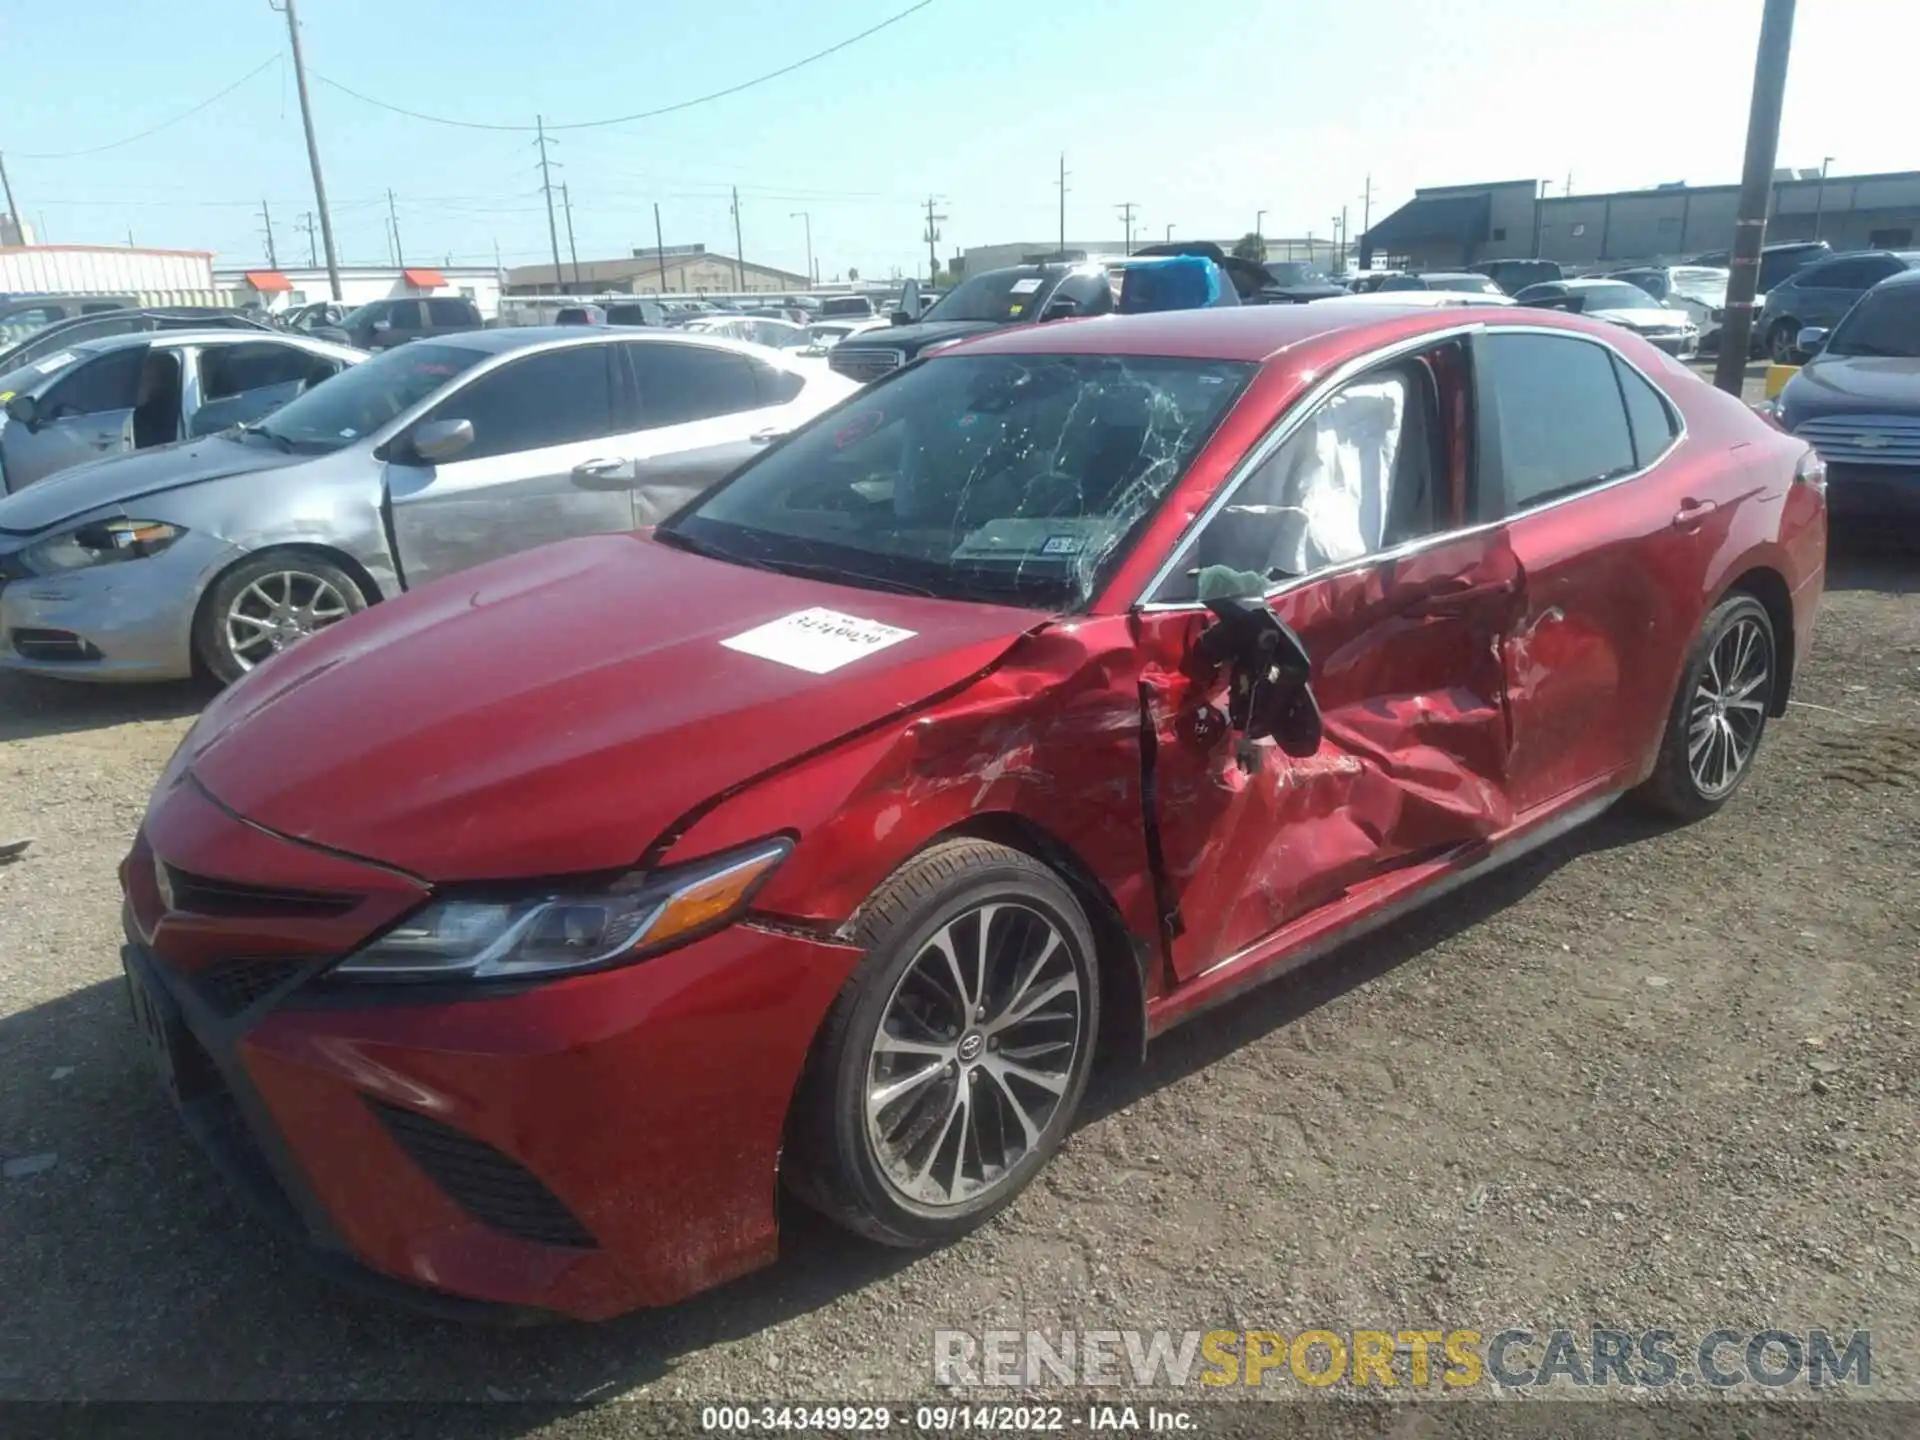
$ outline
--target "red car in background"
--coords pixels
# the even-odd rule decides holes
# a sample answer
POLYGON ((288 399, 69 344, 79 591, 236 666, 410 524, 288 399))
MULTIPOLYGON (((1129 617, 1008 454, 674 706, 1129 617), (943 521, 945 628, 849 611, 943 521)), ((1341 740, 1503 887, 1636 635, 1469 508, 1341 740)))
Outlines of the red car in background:
POLYGON ((378 606, 274 659, 213 702, 164 773, 122 873, 133 1005, 180 1111, 233 1179, 341 1268, 451 1310, 477 1305, 591 1318, 674 1301, 772 1260, 781 1184, 866 1236, 910 1246, 953 1238, 1010 1202, 1070 1129, 1097 1048, 1123 1050, 1543 842, 1629 793, 1682 820, 1713 812, 1743 781, 1809 640, 1825 569, 1824 473, 1811 451, 1621 329, 1554 314, 1329 302, 1060 322, 976 339, 890 376, 783 441, 657 531, 566 542, 473 570, 378 606))

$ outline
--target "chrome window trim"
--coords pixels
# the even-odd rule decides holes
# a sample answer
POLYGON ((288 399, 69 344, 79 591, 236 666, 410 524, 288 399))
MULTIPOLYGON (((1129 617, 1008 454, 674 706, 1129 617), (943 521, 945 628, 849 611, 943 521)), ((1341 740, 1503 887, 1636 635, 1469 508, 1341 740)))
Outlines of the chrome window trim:
MULTIPOLYGON (((1591 344, 1608 353, 1652 388, 1677 428, 1666 447, 1647 464, 1625 474, 1488 521, 1476 522, 1387 548, 1274 583, 1261 596, 1267 601, 1308 584, 1382 562, 1405 558, 1442 543, 1468 538, 1636 480, 1663 464, 1689 436, 1686 415, 1639 365, 1603 337, 1553 327, 1479 323, 1430 332, 1368 353, 1342 364, 1320 380, 1247 452, 1205 508, 1170 547, 1167 556, 1138 594, 1150 597, 1167 581, 1186 546, 1230 501, 1251 474, 1339 389, 1379 365, 1458 339, 1503 334, 1562 337, 1591 344)), ((1206 608, 1198 601, 1148 601, 1137 597, 1130 609, 1143 613, 1201 612, 1206 608)), ((1622 394, 1622 419, 1626 423, 1625 398, 1622 394)))

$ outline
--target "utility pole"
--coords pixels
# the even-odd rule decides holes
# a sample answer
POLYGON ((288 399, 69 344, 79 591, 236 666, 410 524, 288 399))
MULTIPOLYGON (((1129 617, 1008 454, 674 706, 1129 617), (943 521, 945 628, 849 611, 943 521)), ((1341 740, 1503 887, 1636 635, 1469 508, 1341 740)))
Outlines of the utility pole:
POLYGON ((296 9, 296 0, 269 0, 270 7, 283 12, 287 19, 298 94, 324 248, 332 300, 342 300, 338 260, 313 120, 296 9))
POLYGON ((389 204, 389 218, 392 229, 395 265, 404 269, 404 252, 398 227, 394 191, 390 187, 386 193, 389 204))
POLYGON ((790 212, 789 218, 801 218, 804 222, 806 242, 806 273, 809 279, 809 283, 816 283, 810 229, 810 212, 790 212))
POLYGON ((1137 207, 1136 202, 1124 202, 1114 207, 1122 213, 1125 237, 1123 247, 1123 254, 1130 255, 1133 229, 1134 212, 1137 207))
POLYGON ((1818 241, 1820 234, 1824 203, 1824 190, 1831 161, 1835 157, 1825 156, 1821 168, 1819 185, 1816 198, 1816 209, 1814 218, 1812 239, 1818 241))
POLYGON ((1165 226, 1165 238, 1168 243, 1171 243, 1173 229, 1174 225, 1170 223, 1165 226))
POLYGON ((1567 177, 1565 189, 1563 195, 1568 198, 1572 197, 1573 189, 1573 175, 1570 171, 1567 177))
POLYGON ((1737 397, 1741 394, 1754 316, 1754 303, 1771 193, 1781 111, 1790 54, 1795 0, 1765 0, 1756 59, 1745 157, 1727 291, 1725 320, 1715 371, 1715 386, 1737 397))
POLYGON ((582 285, 570 205, 570 196, 567 184, 563 182, 561 188, 563 205, 569 242, 569 254, 572 267, 574 288, 578 293, 582 285))
POLYGON ((267 200, 263 197, 262 212, 267 256, 269 269, 278 271, 278 264, 272 224, 267 200))
POLYGON ((667 265, 665 260, 663 235, 659 205, 656 201, 653 206, 653 212, 656 225, 656 247, 661 289, 660 294, 665 295, 668 291, 667 265))
POLYGON ((313 212, 303 212, 302 222, 296 224, 296 230, 306 236, 309 241, 309 268, 318 268, 316 241, 317 232, 313 212))
POLYGON ((1344 272, 1348 232, 1348 207, 1343 205, 1341 212, 1332 218, 1337 237, 1335 271, 1336 275, 1344 272))
POLYGON ((4 155, 0 153, 0 191, 4 191, 8 215, 12 218, 24 241, 24 219, 17 205, 4 164, 4 155))
POLYGON ((934 207, 936 203, 937 197, 930 195, 926 203, 926 225, 923 237, 928 245, 930 270, 928 283, 930 287, 937 286, 939 268, 937 250, 937 243, 942 236, 937 223, 948 218, 945 214, 936 214, 934 207))
MULTIPOLYGON (((1265 249, 1263 229, 1264 215, 1269 212, 1262 209, 1256 211, 1256 219, 1255 236, 1261 260, 1264 260, 1265 249)), ((1311 259, 1311 252, 1308 258, 1311 259)))
POLYGON ((744 292, 744 252, 737 184, 732 189, 731 211, 733 216, 736 239, 735 272, 736 292, 744 292))
POLYGON ((554 210, 549 161, 547 151, 548 141, 544 133, 544 120, 542 116, 536 115, 537 143, 540 154, 540 167, 550 233, 550 239, 554 273, 554 294, 563 293, 562 271, 558 243, 558 229, 554 210))
POLYGON ((1370 268, 1372 260, 1372 248, 1370 240, 1370 214, 1372 193, 1371 176, 1369 171, 1365 179, 1365 187, 1363 191, 1363 226, 1361 246, 1361 266, 1370 268))
POLYGON ((1060 194, 1059 201, 1059 258, 1064 261, 1066 257, 1066 247, 1065 238, 1066 196, 1068 192, 1067 180, 1069 173, 1066 167, 1065 153, 1061 152, 1058 185, 1060 194))

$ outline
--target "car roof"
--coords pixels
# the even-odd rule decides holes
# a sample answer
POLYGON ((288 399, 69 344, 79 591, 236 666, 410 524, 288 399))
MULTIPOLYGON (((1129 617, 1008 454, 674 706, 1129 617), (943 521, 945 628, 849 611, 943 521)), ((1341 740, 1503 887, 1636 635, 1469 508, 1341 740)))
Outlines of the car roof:
POLYGON ((658 344, 730 349, 756 359, 779 364, 783 352, 703 330, 689 333, 678 328, 652 327, 592 327, 552 325, 458 332, 411 341, 399 350, 421 345, 460 347, 495 355, 532 347, 623 343, 658 344))
POLYGON ((1482 272, 1470 271, 1423 271, 1418 273, 1418 278, 1425 279, 1467 279, 1479 281, 1485 281, 1490 278, 1482 272))
POLYGON ((147 330, 75 341, 69 348, 77 352, 96 354, 137 346, 200 344, 216 345, 236 343, 257 343, 264 339, 292 344, 299 348, 323 348, 336 351, 351 351, 355 347, 302 334, 272 329, 254 329, 242 327, 209 327, 147 330))
POLYGON ((1064 320, 989 331, 944 354, 1075 354, 1208 359, 1260 363, 1297 346, 1343 336, 1351 337, 1353 350, 1363 350, 1390 339, 1480 323, 1517 324, 1589 334, 1611 334, 1604 326, 1551 312, 1498 307, 1395 305, 1349 296, 1296 305, 1226 307, 1064 320))
POLYGON ((1613 286, 1630 285, 1621 275, 1608 275, 1604 276, 1591 276, 1569 277, 1556 282, 1541 282, 1545 284, 1557 284, 1570 289, 1581 288, 1590 288, 1601 285, 1613 286))
POLYGON ((1910 268, 1885 278, 1871 288, 1878 290, 1895 287, 1912 286, 1920 286, 1920 268, 1910 268))

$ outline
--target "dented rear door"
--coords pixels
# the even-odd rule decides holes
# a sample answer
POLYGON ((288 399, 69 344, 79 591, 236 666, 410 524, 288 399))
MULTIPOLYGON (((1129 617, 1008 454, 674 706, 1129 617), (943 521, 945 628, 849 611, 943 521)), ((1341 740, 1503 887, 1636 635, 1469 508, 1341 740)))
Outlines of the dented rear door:
POLYGON ((1269 597, 1269 605, 1305 641, 1325 732, 1317 754, 1294 759, 1268 740, 1245 745, 1226 725, 1227 672, 1196 661, 1193 642, 1210 619, 1198 611, 1148 611, 1138 617, 1142 640, 1143 770, 1148 784, 1149 851, 1157 856, 1172 968, 1178 980, 1192 979, 1381 872, 1492 836, 1512 822, 1508 764, 1511 734, 1505 703, 1504 642, 1524 601, 1523 577, 1503 526, 1493 525, 1437 540, 1414 553, 1308 580, 1269 597))

